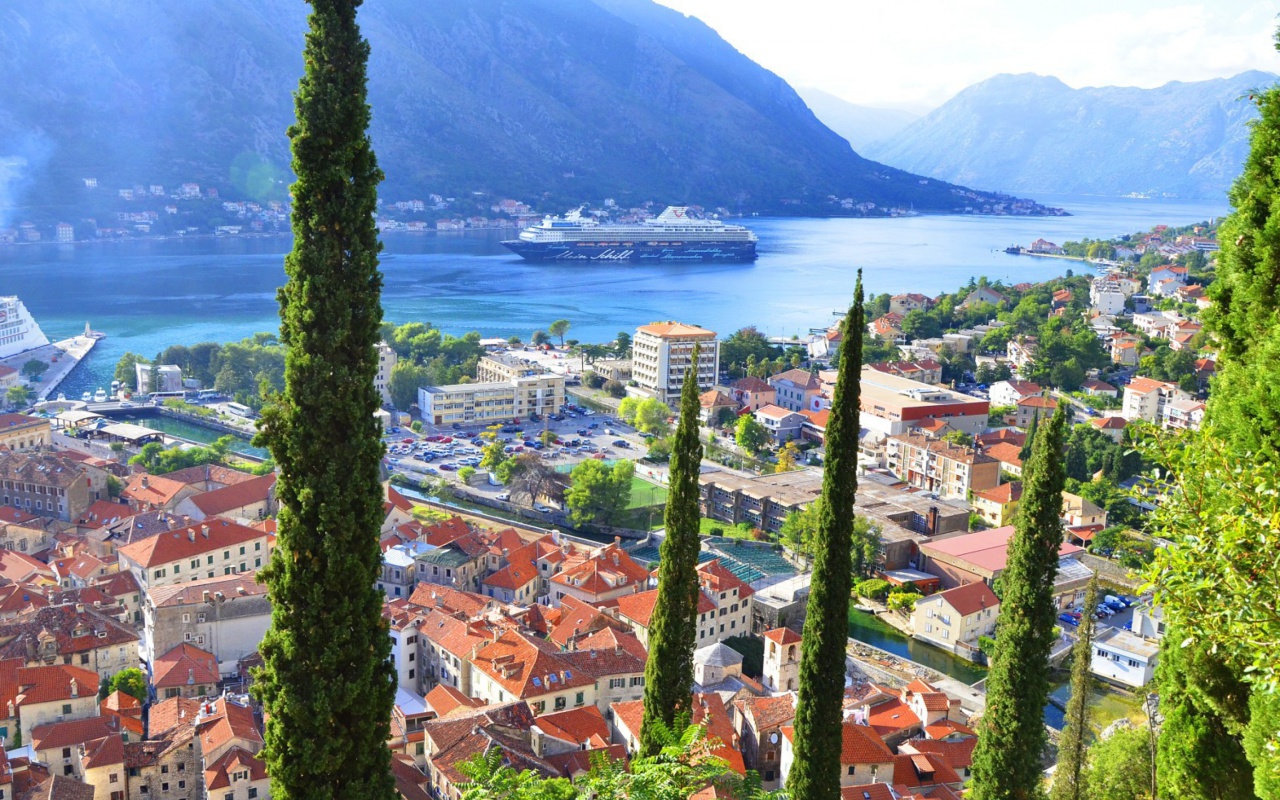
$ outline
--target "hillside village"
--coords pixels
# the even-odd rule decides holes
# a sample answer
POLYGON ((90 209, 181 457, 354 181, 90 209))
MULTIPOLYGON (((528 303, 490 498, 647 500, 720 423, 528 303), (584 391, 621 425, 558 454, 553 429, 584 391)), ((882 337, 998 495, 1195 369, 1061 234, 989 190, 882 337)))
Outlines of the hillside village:
MULTIPOLYGON (((1206 267, 1171 263, 1153 242, 1160 264, 1107 266, 1093 276, 1010 286, 979 281, 952 296, 887 295, 871 299, 862 382, 859 513, 874 529, 878 549, 857 590, 860 604, 908 636, 980 665, 1000 614, 999 583, 1021 493, 1019 475, 1036 426, 1064 403, 1073 412, 1055 599, 1063 654, 1083 614, 1100 619, 1093 674, 1121 690, 1138 690, 1151 679, 1162 625, 1160 610, 1120 592, 1161 543, 1142 533, 1142 516, 1161 493, 1128 443, 1141 427, 1198 428, 1215 361, 1200 332, 1206 267), (1096 571, 1117 587, 1104 605, 1083 609, 1084 590, 1096 571)), ((268 798, 259 707, 248 696, 259 643, 270 622, 270 602, 255 576, 274 550, 275 478, 213 463, 157 474, 124 462, 138 447, 105 449, 59 417, 9 414, 0 419, 0 539, 0 731, 6 754, 0 789, 21 796, 132 799, 268 798), (112 680, 140 667, 141 681, 112 680)), ((600 535, 551 506, 527 510, 528 523, 442 511, 387 485, 382 526, 384 617, 390 627, 397 688, 391 743, 402 798, 459 798, 466 779, 458 766, 477 751, 499 748, 507 762, 550 776, 582 776, 597 753, 620 759, 636 751, 661 530, 600 535)), ((697 342, 704 432, 724 438, 699 477, 704 524, 694 707, 734 771, 756 770, 767 790, 787 781, 809 563, 803 530, 820 489, 824 434, 836 373, 828 368, 847 335, 839 322, 785 348, 790 358, 742 357, 743 330, 724 340, 698 326, 669 322, 639 327, 625 357, 600 358, 567 377, 490 346, 480 374, 514 389, 497 416, 586 416, 587 409, 566 400, 566 382, 599 385, 605 372, 633 399, 669 402, 697 342), (550 405, 519 405, 528 381, 551 385, 550 405)), ((910 661, 855 643, 851 645, 843 738, 846 796, 957 798, 968 777, 982 695, 910 661)), ((421 436, 463 426, 431 412, 460 387, 420 387, 421 436)), ((649 436, 649 448, 610 450, 611 458, 634 459, 661 483, 660 438, 649 436)), ((528 504, 568 506, 562 494, 532 492, 528 504)), ((460 497, 478 490, 454 476, 460 497)), ((569 449, 553 435, 548 454, 569 449)), ((389 393, 389 363, 379 380, 389 393)))

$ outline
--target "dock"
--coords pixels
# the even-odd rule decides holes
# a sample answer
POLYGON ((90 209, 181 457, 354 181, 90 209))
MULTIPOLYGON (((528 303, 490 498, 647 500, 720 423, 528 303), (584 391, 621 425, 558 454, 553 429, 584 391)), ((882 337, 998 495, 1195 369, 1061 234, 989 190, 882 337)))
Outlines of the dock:
POLYGON ((48 366, 37 385, 35 403, 48 399, 62 382, 91 351, 98 341, 105 338, 105 334, 91 330, 86 323, 85 333, 31 350, 22 352, 1 360, 0 364, 10 367, 21 372, 23 365, 33 360, 41 361, 48 366))

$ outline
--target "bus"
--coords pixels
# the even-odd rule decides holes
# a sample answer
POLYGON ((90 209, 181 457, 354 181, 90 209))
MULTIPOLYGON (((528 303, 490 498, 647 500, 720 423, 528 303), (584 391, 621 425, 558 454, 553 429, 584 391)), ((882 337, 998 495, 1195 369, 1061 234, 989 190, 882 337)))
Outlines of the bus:
POLYGON ((258 415, 250 408, 244 405, 234 402, 227 402, 222 405, 229 413, 248 419, 253 419, 258 415))

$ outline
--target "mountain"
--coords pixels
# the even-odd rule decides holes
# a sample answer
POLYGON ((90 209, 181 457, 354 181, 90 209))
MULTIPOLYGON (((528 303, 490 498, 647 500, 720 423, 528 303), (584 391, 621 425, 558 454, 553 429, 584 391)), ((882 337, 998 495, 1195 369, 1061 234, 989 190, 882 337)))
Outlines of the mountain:
POLYGON ((916 120, 920 119, 920 115, 904 110, 857 105, 818 89, 810 87, 797 87, 796 91, 819 120, 829 128, 847 140, 855 150, 860 150, 873 143, 890 139, 916 120))
POLYGON ((1122 195, 1137 192, 1195 198, 1220 198, 1240 171, 1248 150, 1248 122, 1257 117, 1256 108, 1247 98, 1251 90, 1275 82, 1274 74, 1252 71, 1229 78, 1188 83, 1174 82, 1152 89, 1113 87, 1073 89, 1055 78, 1029 74, 997 76, 968 88, 893 138, 864 148, 864 153, 899 167, 943 180, 982 185, 1006 191, 1122 195))
MULTIPOLYGON (((705 24, 647 0, 380 0, 363 5, 359 21, 372 46, 369 73, 372 137, 386 179, 380 193, 391 200, 484 192, 560 208, 584 200, 686 202, 798 213, 837 213, 828 196, 943 211, 964 205, 957 188, 868 161, 819 121, 786 82, 740 54, 705 24)), ((66 215, 89 205, 83 178, 97 178, 99 199, 122 188, 192 182, 217 188, 224 199, 282 199, 290 180, 287 130, 301 65, 305 5, 291 0, 5 0, 0 21, 0 206, 18 204, 66 215)))

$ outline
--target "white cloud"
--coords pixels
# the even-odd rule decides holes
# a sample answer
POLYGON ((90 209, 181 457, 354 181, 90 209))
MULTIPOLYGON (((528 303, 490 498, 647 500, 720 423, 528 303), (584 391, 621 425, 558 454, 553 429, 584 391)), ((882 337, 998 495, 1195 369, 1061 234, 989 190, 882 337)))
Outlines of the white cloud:
POLYGON ((1271 45, 1277 7, 1262 0, 1220 0, 1159 6, 1145 0, 1085 0, 1042 2, 1019 0, 902 0, 871 3, 859 0, 657 0, 663 4, 702 19, 738 49, 796 86, 813 86, 860 104, 903 107, 921 111, 937 106, 966 86, 1003 72, 1055 75, 1070 86, 1130 85, 1152 88, 1172 80, 1192 81, 1229 76, 1252 68, 1280 73, 1280 56, 1271 45))

